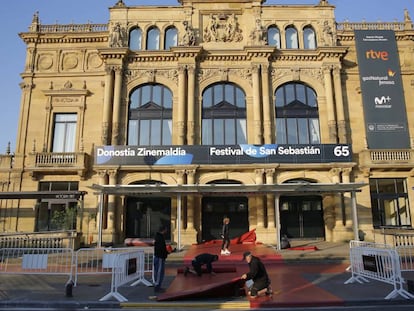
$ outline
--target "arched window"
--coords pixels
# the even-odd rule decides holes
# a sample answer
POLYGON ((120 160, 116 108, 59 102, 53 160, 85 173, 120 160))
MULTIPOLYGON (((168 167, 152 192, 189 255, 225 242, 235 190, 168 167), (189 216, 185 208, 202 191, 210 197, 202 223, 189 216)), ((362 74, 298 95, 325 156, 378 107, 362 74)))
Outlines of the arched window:
POLYGON ((141 50, 142 48, 142 33, 141 29, 137 28, 135 28, 130 31, 129 40, 129 46, 130 50, 135 51, 141 50))
POLYGON ((297 29, 292 26, 288 26, 285 31, 286 47, 288 49, 298 49, 298 34, 297 29))
POLYGON ((171 27, 166 30, 165 39, 165 50, 171 49, 169 48, 178 45, 178 32, 176 28, 175 27, 171 27))
POLYGON ((304 49, 316 49, 316 37, 315 32, 313 28, 309 26, 308 26, 303 29, 303 33, 304 49))
POLYGON ((171 145, 172 141, 172 92, 164 86, 159 84, 147 84, 137 88, 130 94, 129 105, 128 138, 128 145, 150 145, 154 146, 161 145, 171 145))
POLYGON ((277 48, 280 48, 280 33, 279 29, 275 26, 271 26, 268 28, 267 35, 268 46, 273 46, 277 48))
POLYGON ((288 83, 278 88, 275 93, 276 137, 277 144, 320 144, 320 139, 319 114, 316 94, 312 88, 300 83, 288 83))
POLYGON ((160 32, 158 28, 154 27, 150 29, 149 28, 147 35, 147 50, 159 50, 160 48, 160 32))
POLYGON ((245 95, 242 89, 231 83, 218 83, 209 87, 203 92, 202 101, 202 145, 220 145, 243 144, 247 142, 246 117, 246 106, 245 95))

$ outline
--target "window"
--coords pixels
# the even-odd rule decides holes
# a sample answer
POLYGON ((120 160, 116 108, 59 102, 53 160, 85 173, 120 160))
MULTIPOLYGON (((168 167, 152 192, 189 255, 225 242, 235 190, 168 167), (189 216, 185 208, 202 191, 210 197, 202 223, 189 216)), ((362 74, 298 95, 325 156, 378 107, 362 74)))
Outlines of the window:
POLYGON ((130 50, 135 51, 141 50, 142 48, 142 33, 141 29, 137 28, 135 28, 130 31, 129 42, 129 46, 130 50))
POLYGON ((298 49, 298 35, 297 30, 292 26, 288 26, 285 31, 286 39, 286 48, 289 49, 298 49))
POLYGON ((159 50, 160 48, 160 33, 158 29, 159 28, 154 27, 150 29, 147 34, 147 50, 159 50))
POLYGON ((178 45, 178 33, 176 28, 175 27, 171 27, 167 29, 165 39, 165 50, 171 49, 169 48, 178 45))
POLYGON ((52 152, 74 152, 75 150, 76 135, 77 119, 77 114, 54 114, 54 122, 53 141, 52 152))
POLYGON ((171 145, 172 141, 172 94, 169 89, 159 84, 148 84, 135 89, 130 96, 128 134, 128 145, 171 145))
POLYGON ((370 179, 370 188, 373 224, 374 228, 379 228, 384 226, 399 227, 411 227, 411 222, 406 180, 399 178, 387 178, 383 179, 370 179))
POLYGON ((207 145, 219 145, 242 144, 247 143, 246 118, 246 110, 245 95, 242 89, 231 83, 218 83, 206 89, 203 94, 202 105, 202 144, 207 145))
POLYGON ((275 46, 276 48, 280 48, 280 34, 279 29, 275 26, 271 26, 270 28, 269 26, 267 33, 267 37, 268 45, 271 46, 275 46))
MULTIPOLYGON (((40 200, 36 205, 36 210, 35 231, 46 231, 69 230, 76 230, 78 200, 74 199, 53 199, 49 198, 40 200)), ((78 191, 78 182, 42 182, 39 185, 39 191, 78 191)))
POLYGON ((316 94, 311 88, 303 84, 297 83, 288 83, 278 88, 275 93, 276 137, 276 142, 280 144, 319 144, 320 140, 319 117, 316 94))
POLYGON ((304 49, 316 49, 316 39, 315 32, 312 27, 309 26, 304 28, 303 33, 304 49))

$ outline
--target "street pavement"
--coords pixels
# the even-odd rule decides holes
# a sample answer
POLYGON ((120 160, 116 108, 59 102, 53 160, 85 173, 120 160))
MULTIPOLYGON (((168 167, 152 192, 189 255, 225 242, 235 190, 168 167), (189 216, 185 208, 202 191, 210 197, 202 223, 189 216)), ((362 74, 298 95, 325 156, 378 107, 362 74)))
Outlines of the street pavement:
MULTIPOLYGON (((358 283, 344 284, 352 275, 348 270, 349 264, 349 247, 347 243, 309 242, 308 246, 302 242, 303 249, 275 251, 281 254, 283 259, 281 263, 267 265, 268 271, 272 276, 273 296, 270 302, 262 303, 253 302, 245 296, 210 298, 202 297, 172 301, 157 301, 155 297, 154 288, 141 284, 133 286, 127 285, 121 287, 117 290, 127 301, 121 302, 114 298, 103 301, 99 300, 111 292, 111 275, 80 276, 77 284, 70 292, 65 285, 69 277, 60 275, 22 274, 0 274, 0 308, 13 308, 17 307, 36 308, 62 308, 73 307, 87 309, 100 308, 169 309, 232 309, 236 310, 261 308, 351 306, 365 306, 377 304, 387 305, 398 304, 414 304, 414 300, 410 300, 399 297, 388 300, 384 299, 393 289, 392 285, 377 281, 362 284, 358 283)), ((177 269, 183 268, 183 258, 187 249, 172 253, 166 261, 166 275, 163 286, 167 290, 177 276, 177 269)))

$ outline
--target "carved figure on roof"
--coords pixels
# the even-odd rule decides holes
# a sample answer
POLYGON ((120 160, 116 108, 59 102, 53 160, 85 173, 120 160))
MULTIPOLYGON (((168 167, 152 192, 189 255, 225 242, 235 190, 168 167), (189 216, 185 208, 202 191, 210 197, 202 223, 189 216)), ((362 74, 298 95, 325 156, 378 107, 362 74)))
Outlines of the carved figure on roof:
POLYGON ((125 38, 125 30, 121 27, 120 23, 116 23, 112 30, 112 31, 110 34, 110 43, 109 41, 110 47, 122 47, 124 46, 125 38))
POLYGON ((185 31, 180 45, 185 46, 191 46, 195 45, 195 35, 194 30, 191 26, 188 21, 183 21, 183 23, 185 31))

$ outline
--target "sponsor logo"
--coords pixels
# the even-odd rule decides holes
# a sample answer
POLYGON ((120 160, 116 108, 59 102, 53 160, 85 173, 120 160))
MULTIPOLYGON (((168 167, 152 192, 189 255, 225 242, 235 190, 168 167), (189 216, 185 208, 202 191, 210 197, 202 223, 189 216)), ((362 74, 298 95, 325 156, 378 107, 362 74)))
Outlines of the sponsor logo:
POLYGON ((391 101, 391 97, 389 96, 376 96, 374 99, 375 108, 392 108, 391 101))
POLYGON ((376 51, 372 49, 367 51, 366 51, 365 55, 367 59, 378 60, 384 61, 388 61, 389 59, 389 53, 386 51, 376 51))
POLYGON ((395 76, 396 72, 391 69, 387 69, 387 74, 382 76, 366 76, 362 77, 362 81, 364 82, 373 81, 378 81, 378 84, 379 86, 384 85, 395 85, 395 81, 393 79, 395 76))

